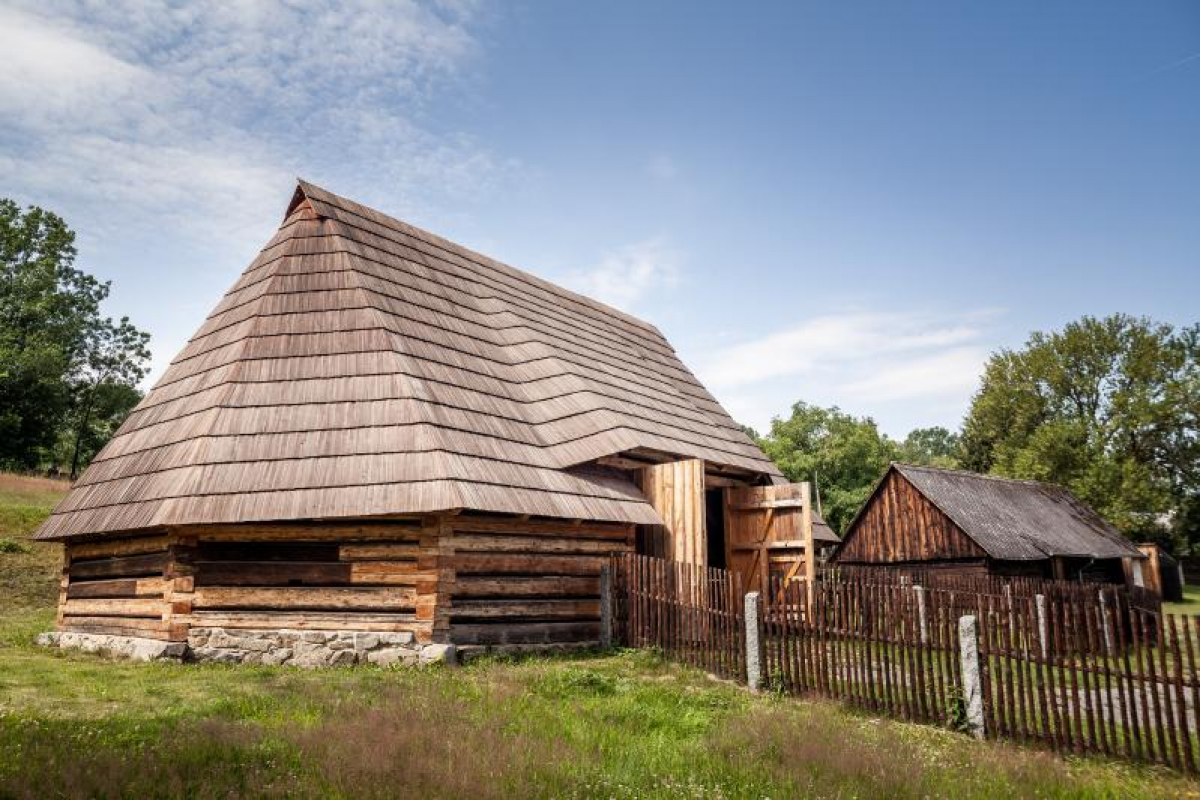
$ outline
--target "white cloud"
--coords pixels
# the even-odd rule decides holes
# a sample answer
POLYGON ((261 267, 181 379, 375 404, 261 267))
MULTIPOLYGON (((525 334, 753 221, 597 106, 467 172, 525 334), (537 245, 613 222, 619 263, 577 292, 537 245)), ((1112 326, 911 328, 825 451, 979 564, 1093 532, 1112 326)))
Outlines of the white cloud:
POLYGON ((639 302, 655 290, 675 286, 679 279, 678 255, 661 240, 657 238, 627 246, 607 255, 593 268, 568 274, 565 281, 568 286, 581 293, 625 311, 633 311, 639 302))
POLYGON ((855 413, 874 416, 891 434, 902 435, 912 426, 937 424, 956 425, 980 376, 988 351, 983 342, 994 311, 941 315, 911 312, 855 310, 837 314, 824 314, 756 339, 722 347, 694 358, 698 375, 737 418, 760 429, 768 428, 770 417, 783 414, 797 400, 824 405, 838 405, 855 413))
POLYGON ((468 136, 432 128, 422 112, 432 95, 462 80, 479 51, 472 33, 473 5, 369 0, 330 8, 322 4, 244 2, 138 3, 59 2, 40 0, 0 9, 0 51, 6 54, 0 77, 0 184, 29 198, 87 220, 91 236, 138 226, 204 241, 218 237, 242 251, 259 245, 278 217, 290 182, 298 175, 349 187, 368 177, 371 185, 388 187, 367 199, 406 209, 418 196, 427 204, 473 196, 511 166, 491 155, 468 136))

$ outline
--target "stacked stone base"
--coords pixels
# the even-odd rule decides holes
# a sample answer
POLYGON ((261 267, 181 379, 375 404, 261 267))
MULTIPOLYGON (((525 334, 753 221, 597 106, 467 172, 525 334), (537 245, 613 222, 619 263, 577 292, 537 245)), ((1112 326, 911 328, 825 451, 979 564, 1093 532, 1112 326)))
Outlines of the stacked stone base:
POLYGON ((47 632, 39 635, 35 641, 40 646, 79 650, 109 657, 145 662, 167 660, 181 661, 185 656, 188 648, 184 642, 169 642, 147 638, 68 632, 47 632))
POLYGON ((357 664, 396 665, 419 665, 454 661, 455 646, 447 644, 423 644, 416 642, 412 632, 386 633, 340 631, 223 629, 219 628, 193 628, 189 634, 188 644, 190 657, 195 660, 223 663, 282 665, 305 667, 345 666, 357 664))
POLYGON ((312 668, 362 664, 415 666, 436 663, 455 663, 455 645, 417 643, 412 633, 381 633, 348 631, 254 630, 211 628, 192 628, 187 642, 170 642, 132 637, 66 632, 41 633, 37 641, 39 645, 95 652, 112 657, 143 661, 166 660, 258 665, 283 665, 312 668))

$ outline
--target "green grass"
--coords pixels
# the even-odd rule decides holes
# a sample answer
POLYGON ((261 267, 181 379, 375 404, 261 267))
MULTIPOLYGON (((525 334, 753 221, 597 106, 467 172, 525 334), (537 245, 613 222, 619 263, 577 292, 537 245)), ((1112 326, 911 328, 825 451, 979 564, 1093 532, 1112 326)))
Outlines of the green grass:
POLYGON ((1185 585, 1183 590, 1184 598, 1183 602, 1173 603, 1163 603, 1163 612, 1175 614, 1200 615, 1200 586, 1185 585))
POLYGON ((57 553, 33 543, 29 554, 0 553, 0 797, 385 797, 389 796, 472 797, 1070 797, 1153 798, 1200 795, 1196 784, 1163 770, 1091 759, 1062 759, 1045 752, 973 740, 951 731, 872 718, 830 703, 757 696, 642 652, 473 663, 464 668, 299 670, 287 668, 125 663, 35 648, 31 638, 52 625, 57 553), (32 572, 23 579, 12 558, 32 572))

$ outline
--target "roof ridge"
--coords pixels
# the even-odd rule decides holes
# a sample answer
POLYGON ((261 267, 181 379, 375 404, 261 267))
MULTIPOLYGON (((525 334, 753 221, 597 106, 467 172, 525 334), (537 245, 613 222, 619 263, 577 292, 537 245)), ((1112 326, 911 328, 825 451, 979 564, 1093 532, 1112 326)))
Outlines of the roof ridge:
POLYGON ((1032 479, 1014 478, 986 473, 980 473, 965 469, 939 467, 931 465, 923 465, 897 461, 893 461, 889 464, 901 470, 917 470, 993 481, 1012 484, 1019 484, 1050 488, 1068 492, 1071 491, 1060 484, 1032 479))

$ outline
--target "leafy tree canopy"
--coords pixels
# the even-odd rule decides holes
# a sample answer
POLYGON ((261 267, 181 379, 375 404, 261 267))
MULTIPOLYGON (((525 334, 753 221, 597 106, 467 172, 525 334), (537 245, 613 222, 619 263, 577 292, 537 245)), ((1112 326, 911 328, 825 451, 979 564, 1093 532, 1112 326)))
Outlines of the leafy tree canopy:
POLYGON ((1001 350, 991 357, 964 425, 962 443, 964 465, 970 469, 1013 477, 1043 480, 1063 484, 1134 538, 1157 538, 1178 545, 1199 534, 1187 520, 1196 520, 1200 482, 1200 324, 1182 329, 1123 314, 1100 319, 1085 317, 1054 333, 1034 333, 1020 350, 1001 350))
POLYGON ((957 436, 943 428, 915 429, 903 443, 898 443, 879 431, 875 422, 867 417, 855 417, 835 407, 823 408, 797 401, 787 419, 776 417, 767 436, 755 439, 791 481, 812 481, 818 490, 825 518, 834 529, 841 532, 867 498, 873 485, 884 473, 890 462, 899 460, 922 464, 936 463, 945 466, 956 466, 957 436))
POLYGON ((14 201, 0 198, 0 467, 23 469, 69 467, 73 470, 85 464, 108 436, 103 431, 114 428, 138 400, 136 384, 145 376, 149 337, 125 319, 116 322, 101 315, 100 308, 111 286, 75 268, 75 235, 59 216, 34 206, 22 211, 14 201))

